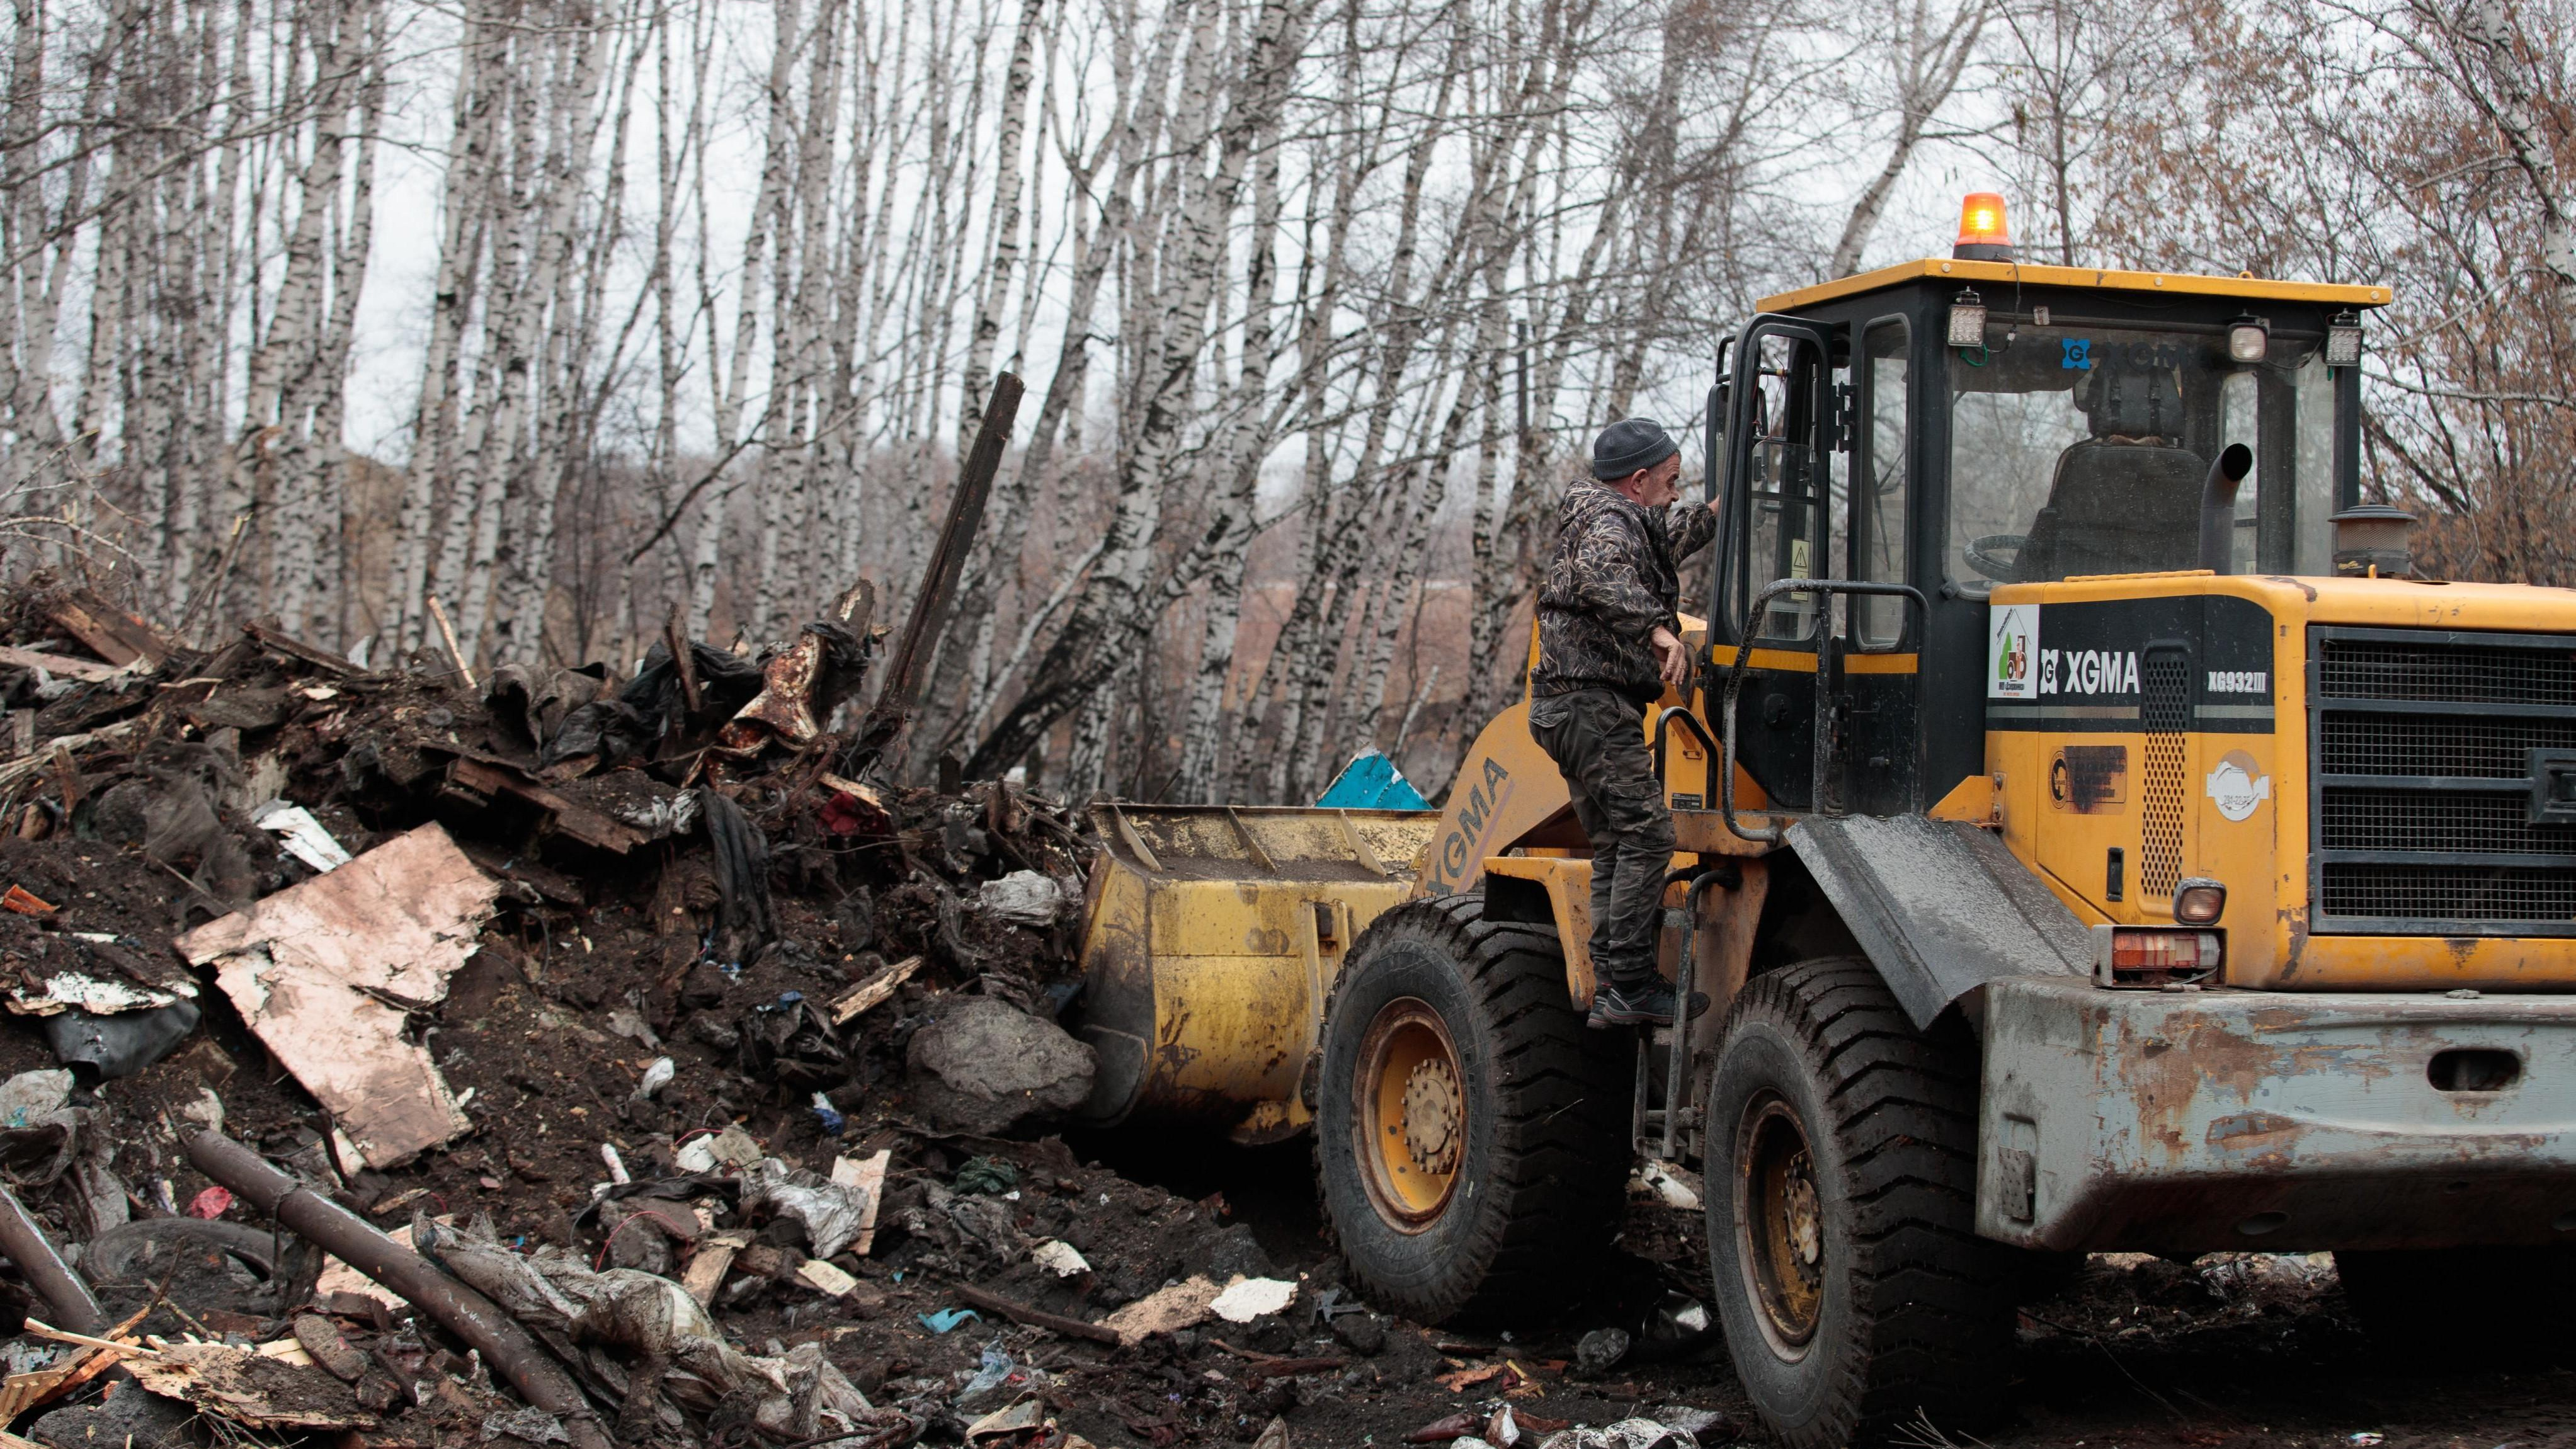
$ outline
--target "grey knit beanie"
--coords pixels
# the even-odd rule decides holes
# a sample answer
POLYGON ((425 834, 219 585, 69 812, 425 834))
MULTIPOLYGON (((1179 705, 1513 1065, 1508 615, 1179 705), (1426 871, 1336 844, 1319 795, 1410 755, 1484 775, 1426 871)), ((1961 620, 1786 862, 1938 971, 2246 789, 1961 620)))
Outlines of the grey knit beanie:
POLYGON ((1621 420, 1608 425, 1597 437, 1593 452, 1593 473, 1597 480, 1614 481, 1658 464, 1678 453, 1678 446, 1659 423, 1640 417, 1621 420))

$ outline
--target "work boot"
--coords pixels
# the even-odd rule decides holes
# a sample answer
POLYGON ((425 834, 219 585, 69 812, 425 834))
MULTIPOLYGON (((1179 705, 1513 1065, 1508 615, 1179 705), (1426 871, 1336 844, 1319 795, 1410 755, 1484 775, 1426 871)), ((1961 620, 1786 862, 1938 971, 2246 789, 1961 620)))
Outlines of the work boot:
MULTIPOLYGON (((1641 983, 1627 984, 1604 981, 1597 987, 1586 1025, 1595 1029, 1622 1026, 1661 1026, 1673 1024, 1677 997, 1672 986, 1657 977, 1641 983)), ((1689 997, 1688 1015, 1695 1017, 1706 1010, 1710 1002, 1704 993, 1693 991, 1689 997)))

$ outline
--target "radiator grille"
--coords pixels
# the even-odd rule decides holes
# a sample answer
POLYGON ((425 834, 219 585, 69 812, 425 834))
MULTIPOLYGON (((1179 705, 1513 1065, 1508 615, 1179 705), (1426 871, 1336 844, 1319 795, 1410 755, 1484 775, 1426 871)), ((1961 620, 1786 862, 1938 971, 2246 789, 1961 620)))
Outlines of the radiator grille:
POLYGON ((2531 749, 2576 749, 2576 719, 2471 720, 2458 717, 2382 716, 2330 713, 2320 723, 2320 770, 2336 774, 2480 777, 2517 780, 2526 777, 2531 749))
POLYGON ((2576 935, 2576 826, 2533 824, 2528 788, 2534 750, 2576 750, 2576 639, 2502 634, 2320 628, 2312 632, 2314 774, 2312 808, 2316 903, 2311 928, 2319 933, 2576 935))
POLYGON ((2189 658, 2178 651, 2150 650, 2144 662, 2142 685, 2142 826, 2140 885, 2145 899, 2170 898, 2181 878, 2184 826, 2190 792, 2184 737, 2190 725, 2189 658))
POLYGON ((2576 705, 2576 651, 2515 644, 2485 644, 2429 639, 2421 643, 2383 639, 2325 639, 2319 665, 2319 695, 2326 697, 2418 701, 2576 705))
POLYGON ((2408 850, 2493 854, 2576 855, 2576 826, 2534 826, 2528 823, 2528 798, 2522 794, 2457 794, 2434 797, 2413 790, 2339 789, 2326 790, 2320 836, 2325 848, 2340 850, 2384 850, 2400 843, 2408 850))
POLYGON ((2325 866, 2322 909, 2332 917, 2395 917, 2478 922, 2524 928, 2576 917, 2576 874, 2565 870, 2427 866, 2344 863, 2325 866))

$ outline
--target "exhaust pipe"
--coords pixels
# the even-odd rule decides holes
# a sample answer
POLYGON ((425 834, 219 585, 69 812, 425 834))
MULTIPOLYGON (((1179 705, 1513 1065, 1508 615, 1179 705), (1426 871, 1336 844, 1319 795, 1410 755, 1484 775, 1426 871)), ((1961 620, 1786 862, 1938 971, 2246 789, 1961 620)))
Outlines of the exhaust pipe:
POLYGON ((2253 453, 2245 444, 2230 444, 2212 464, 2205 478, 2200 517, 2199 567, 2224 575, 2230 572, 2235 501, 2238 485, 2253 470, 2253 453))

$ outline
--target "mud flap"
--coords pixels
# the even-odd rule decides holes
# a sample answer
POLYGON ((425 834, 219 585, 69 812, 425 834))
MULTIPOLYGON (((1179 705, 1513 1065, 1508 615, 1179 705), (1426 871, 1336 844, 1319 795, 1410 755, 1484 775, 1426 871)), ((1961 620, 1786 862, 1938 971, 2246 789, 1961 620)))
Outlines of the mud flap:
POLYGON ((2084 975, 2089 971, 2090 949, 2086 933, 2071 911, 1991 834, 1973 825, 1914 816, 1883 817, 1806 818, 1791 826, 1785 837, 1918 1029, 1926 1029, 1952 1002, 1990 980, 2007 976, 2084 975))

